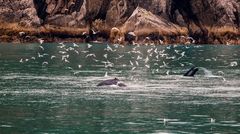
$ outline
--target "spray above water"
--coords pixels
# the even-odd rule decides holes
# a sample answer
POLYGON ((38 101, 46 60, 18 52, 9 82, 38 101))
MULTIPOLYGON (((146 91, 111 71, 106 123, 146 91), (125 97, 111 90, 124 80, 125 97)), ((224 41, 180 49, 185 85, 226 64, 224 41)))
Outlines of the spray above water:
POLYGON ((213 75, 212 71, 209 70, 203 67, 198 67, 203 70, 205 75, 203 76, 210 78, 222 78, 225 82, 226 80, 223 76, 213 75))

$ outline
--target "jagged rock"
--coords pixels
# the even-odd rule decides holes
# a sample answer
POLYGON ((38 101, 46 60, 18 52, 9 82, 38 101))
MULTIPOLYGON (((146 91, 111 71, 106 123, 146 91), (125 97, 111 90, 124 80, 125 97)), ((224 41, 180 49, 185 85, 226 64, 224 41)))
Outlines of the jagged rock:
POLYGON ((171 21, 178 24, 183 24, 181 19, 179 19, 179 16, 184 19, 185 24, 189 25, 190 30, 194 31, 194 25, 198 27, 203 31, 201 32, 206 32, 206 26, 210 27, 223 26, 232 26, 234 27, 239 26, 240 21, 239 23, 240 3, 235 0, 186 0, 171 0, 169 16, 171 21))
POLYGON ((124 24, 122 28, 121 26, 121 31, 124 33, 134 32, 137 36, 138 37, 142 36, 145 37, 149 35, 150 34, 156 33, 158 35, 163 35, 161 36, 170 35, 180 35, 184 33, 184 29, 170 22, 169 22, 160 16, 155 15, 152 13, 140 7, 138 7, 124 24))
POLYGON ((0 21, 6 22, 9 23, 13 23, 15 22, 20 23, 23 25, 28 26, 39 25, 40 23, 40 21, 38 17, 34 6, 33 1, 29 0, 11 1, 13 0, 0 0, 0 21))
POLYGON ((136 7, 133 1, 131 0, 112 0, 110 4, 110 6, 107 12, 106 17, 106 22, 111 26, 115 26, 122 25, 131 15, 135 9, 136 7))

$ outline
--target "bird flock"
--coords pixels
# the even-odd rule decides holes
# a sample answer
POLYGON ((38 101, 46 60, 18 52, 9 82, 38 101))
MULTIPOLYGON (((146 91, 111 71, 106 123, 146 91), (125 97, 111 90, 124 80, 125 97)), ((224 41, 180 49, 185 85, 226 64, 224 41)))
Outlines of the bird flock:
MULTIPOLYGON (((169 55, 167 51, 177 46, 169 46, 165 48, 167 49, 160 48, 153 44, 148 45, 143 48, 138 44, 136 44, 131 47, 116 44, 110 45, 104 45, 102 48, 101 44, 93 45, 95 44, 86 44, 86 45, 74 43, 70 44, 71 43, 57 43, 57 53, 48 52, 48 48, 45 47, 48 45, 44 44, 44 39, 39 39, 39 48, 36 56, 28 58, 22 58, 18 61, 21 63, 26 63, 32 61, 38 61, 43 67, 47 67, 56 62, 60 62, 65 65, 67 69, 71 69, 75 68, 80 69, 86 66, 91 66, 91 64, 98 65, 108 70, 110 70, 115 67, 125 67, 132 71, 136 70, 138 68, 143 69, 143 68, 147 69, 151 69, 155 72, 159 72, 159 69, 164 68, 168 68, 168 61, 179 60, 185 56, 185 52, 179 50, 175 50, 175 55, 173 56, 169 55), (80 63, 76 65, 76 63, 70 59, 74 59, 85 60, 88 64, 84 63, 80 64, 80 63), (95 47, 99 46, 103 49, 95 51, 95 47)), ((185 66, 182 62, 180 66, 185 66)), ((166 73, 169 74, 169 71, 166 73)))
MULTIPOLYGON (((49 52, 47 47, 51 44, 45 44, 43 39, 39 39, 39 48, 36 56, 31 57, 27 58, 22 58, 18 61, 21 63, 25 63, 33 61, 37 61, 41 65, 44 67, 52 66, 50 65, 57 63, 63 63, 60 65, 64 65, 66 69, 71 70, 76 70, 93 66, 99 67, 105 69, 107 74, 107 72, 117 68, 125 68, 129 71, 140 70, 145 70, 150 71, 154 74, 159 73, 161 69, 165 69, 165 74, 168 75, 175 72, 171 70, 171 66, 178 66, 180 67, 191 66, 194 64, 183 60, 187 55, 187 50, 191 47, 185 44, 184 49, 178 49, 178 45, 173 45, 169 46, 159 47, 157 45, 153 44, 140 45, 135 43, 131 46, 125 45, 127 46, 116 44, 110 45, 92 44, 88 44, 66 43, 62 42, 57 44, 56 48, 55 53, 49 52)), ((234 67, 239 64, 236 62, 231 62, 229 66, 234 67)), ((206 62, 213 60, 211 59, 205 59, 206 62)), ((78 73, 73 71, 75 75, 78 73)))

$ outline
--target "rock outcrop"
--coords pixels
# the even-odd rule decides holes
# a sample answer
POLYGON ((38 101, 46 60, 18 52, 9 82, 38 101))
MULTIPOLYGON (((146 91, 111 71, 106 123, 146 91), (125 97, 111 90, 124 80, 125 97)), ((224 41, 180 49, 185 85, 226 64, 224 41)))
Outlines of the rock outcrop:
POLYGON ((0 20, 1 22, 14 23, 14 22, 24 26, 32 26, 39 25, 40 23, 39 16, 38 18, 37 13, 33 3, 33 1, 29 0, 16 0, 18 1, 12 0, 0 0, 0 20))
MULTIPOLYGON (((42 33, 37 35, 46 38, 59 35, 58 31, 64 31, 59 38, 60 38, 66 34, 65 40, 70 33, 72 39, 75 37, 85 39, 88 33, 91 38, 91 30, 98 31, 100 37, 115 42, 128 42, 132 43, 133 40, 129 41, 129 33, 137 35, 134 41, 139 42, 145 42, 150 40, 158 44, 160 39, 165 43, 181 43, 180 37, 185 36, 192 36, 196 41, 196 43, 224 43, 228 42, 236 44, 239 44, 240 32, 239 34, 240 20, 240 0, 146 0, 64 0, 0 0, 0 21, 4 24, 14 23, 19 27, 30 28, 34 28, 42 33), (74 30, 79 33, 74 34, 67 28, 84 29, 86 30, 74 30)), ((2 35, 6 34, 6 31, 10 32, 12 28, 1 26, 2 31, 1 32, 2 35)), ((12 30, 14 34, 17 31, 12 30)))

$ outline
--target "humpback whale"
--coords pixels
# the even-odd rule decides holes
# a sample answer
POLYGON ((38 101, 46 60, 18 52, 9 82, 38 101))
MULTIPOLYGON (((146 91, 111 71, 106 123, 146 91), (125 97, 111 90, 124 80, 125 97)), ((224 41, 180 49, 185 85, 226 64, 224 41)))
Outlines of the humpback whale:
POLYGON ((109 79, 101 82, 96 86, 108 86, 115 85, 121 87, 126 87, 126 86, 123 82, 122 84, 118 78, 113 78, 115 79, 109 79))
POLYGON ((194 75, 200 70, 196 67, 193 67, 185 73, 184 76, 190 77, 194 77, 194 75))

